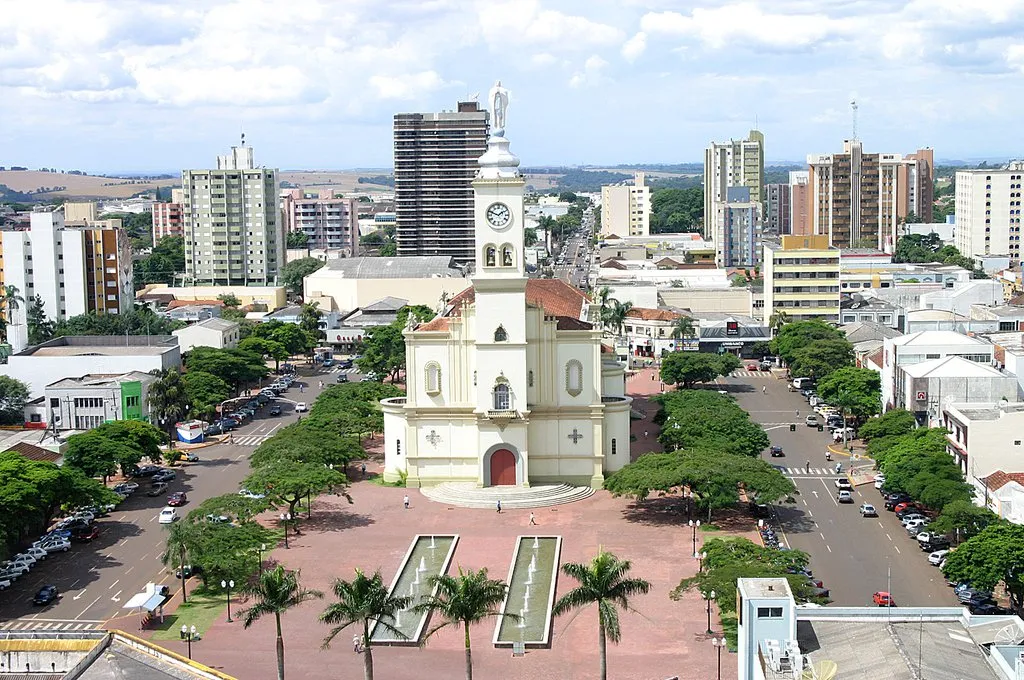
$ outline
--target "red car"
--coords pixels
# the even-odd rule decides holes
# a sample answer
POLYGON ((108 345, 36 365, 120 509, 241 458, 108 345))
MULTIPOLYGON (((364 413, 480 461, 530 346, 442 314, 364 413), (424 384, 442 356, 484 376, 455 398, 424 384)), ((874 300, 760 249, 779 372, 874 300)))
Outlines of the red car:
POLYGON ((94 525, 79 528, 72 531, 70 537, 72 541, 85 542, 91 541, 100 535, 99 529, 94 525))
POLYGON ((759 370, 759 365, 756 363, 748 363, 746 366, 746 370, 755 371, 759 370))
POLYGON ((187 504, 187 496, 185 492, 174 492, 168 495, 167 502, 168 506, 177 507, 187 504))
POLYGON ((872 600, 874 604, 881 607, 893 607, 895 604, 889 592, 882 591, 874 592, 872 600))

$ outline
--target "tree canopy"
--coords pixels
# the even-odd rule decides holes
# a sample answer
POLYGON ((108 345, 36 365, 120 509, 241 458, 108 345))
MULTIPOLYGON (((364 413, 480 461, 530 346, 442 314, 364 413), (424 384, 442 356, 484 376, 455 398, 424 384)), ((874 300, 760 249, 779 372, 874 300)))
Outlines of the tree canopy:
POLYGON ((703 383, 710 382, 720 376, 724 376, 739 368, 743 363, 732 353, 714 354, 696 352, 676 351, 669 354, 663 358, 660 373, 661 380, 666 383, 671 384, 681 385, 685 388, 690 388, 696 383, 703 383))
POLYGON ((1024 561, 1024 526, 1010 523, 999 523, 990 525, 948 554, 943 571, 946 577, 952 581, 967 582, 978 588, 994 591, 1001 583, 1007 588, 1014 608, 1019 609, 1024 603, 1024 570, 1020 569, 1024 561))
POLYGON ((187 404, 191 407, 191 412, 200 417, 211 418, 215 415, 217 406, 231 396, 231 386, 218 376, 204 371, 194 370, 184 374, 181 378, 187 398, 187 404))
POLYGON ((815 340, 845 340, 845 335, 840 331, 820 320, 807 320, 784 323, 778 326, 776 335, 771 342, 774 353, 782 357, 786 362, 791 363, 796 359, 799 350, 815 340))
MULTIPOLYGON (((850 367, 854 364, 853 346, 844 338, 833 338, 831 339, 815 339, 796 349, 793 353, 793 358, 789 361, 791 375, 795 377, 809 377, 819 380, 827 377, 835 371, 845 367, 850 367)), ((783 331, 789 326, 783 326, 783 331)))
POLYGON ((142 289, 145 285, 154 283, 173 284, 175 275, 185 273, 185 263, 184 238, 180 236, 165 236, 154 245, 149 255, 140 258, 134 261, 133 268, 133 278, 136 289, 142 289))
POLYGON ((699 231, 702 227, 704 204, 703 190, 700 186, 687 188, 670 188, 656 189, 652 192, 650 225, 652 233, 668 233, 691 232, 699 231))
POLYGON ((893 409, 876 418, 871 418, 861 425, 858 432, 861 439, 868 441, 883 437, 908 435, 915 429, 917 424, 914 415, 905 409, 893 409))
POLYGON ((226 349, 207 347, 196 347, 186 355, 185 365, 188 371, 200 371, 220 377, 237 389, 246 384, 251 384, 268 375, 269 371, 259 354, 238 348, 226 349))
POLYGON ((30 397, 29 387, 24 383, 7 375, 0 375, 0 425, 22 425, 24 421, 24 407, 30 397))
POLYGON ((99 314, 92 312, 71 317, 57 322, 54 331, 54 336, 95 335, 170 335, 174 330, 184 327, 184 323, 158 315, 146 306, 120 314, 99 314))
POLYGON ((101 477, 105 481, 107 477, 115 475, 119 467, 126 472, 134 468, 141 460, 143 455, 141 450, 123 441, 106 437, 93 430, 70 436, 64 458, 65 466, 79 470, 88 477, 101 477))
POLYGON ((280 277, 283 284, 292 292, 298 295, 302 295, 303 291, 303 279, 314 272, 325 266, 326 262, 317 258, 310 257, 306 257, 289 262, 283 266, 280 277))
POLYGON ((894 437, 886 437, 887 447, 874 453, 876 460, 886 477, 886 489, 905 492, 927 507, 938 510, 955 501, 969 501, 973 495, 973 487, 964 481, 963 475, 954 459, 946 451, 946 430, 939 428, 920 428, 906 435, 894 437))
POLYGON ((386 326, 371 327, 364 336, 360 350, 361 356, 356 363, 363 372, 374 372, 382 376, 389 376, 394 380, 406 366, 404 330, 410 313, 420 322, 428 321, 434 317, 434 310, 422 305, 404 307, 399 310, 396 321, 386 326))
POLYGON ((739 407, 732 397, 710 390, 676 390, 653 398, 661 407, 654 420, 661 426, 660 442, 666 450, 699 448, 715 449, 728 453, 756 457, 769 446, 768 436, 759 425, 751 421, 748 413, 739 407))
POLYGON ((880 373, 870 369, 849 366, 840 368, 829 374, 817 384, 817 392, 827 403, 840 408, 860 421, 878 413, 881 409, 881 394, 880 373))

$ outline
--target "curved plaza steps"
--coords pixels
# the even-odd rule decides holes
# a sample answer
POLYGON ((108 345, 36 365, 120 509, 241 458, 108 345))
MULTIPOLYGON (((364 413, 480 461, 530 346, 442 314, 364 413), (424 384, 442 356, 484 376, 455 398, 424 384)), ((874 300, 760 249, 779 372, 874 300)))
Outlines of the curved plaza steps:
POLYGON ((523 509, 545 507, 569 503, 585 499, 593 495, 595 489, 564 484, 523 487, 511 486, 479 487, 470 482, 446 482, 434 486, 421 488, 420 492, 427 498, 435 502, 461 507, 488 509, 495 509, 500 498, 503 509, 523 509))

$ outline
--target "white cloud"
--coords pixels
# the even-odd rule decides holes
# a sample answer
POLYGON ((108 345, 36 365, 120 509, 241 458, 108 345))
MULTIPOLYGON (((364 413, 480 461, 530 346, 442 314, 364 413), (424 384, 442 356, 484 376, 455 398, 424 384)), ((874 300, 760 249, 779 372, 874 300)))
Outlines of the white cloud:
POLYGON ((418 73, 389 76, 376 75, 370 77, 369 83, 378 96, 383 99, 414 99, 446 85, 440 76, 433 70, 418 73))
POLYGON ((542 67, 549 66, 555 63, 558 59, 549 53, 544 52, 532 55, 530 62, 534 67, 542 67))
POLYGON ((1011 67, 1024 72, 1024 44, 1015 44, 1007 47, 1004 54, 1007 64, 1011 67))
POLYGON ((602 71, 609 63, 597 55, 593 55, 584 62, 582 70, 575 72, 571 77, 569 81, 569 86, 573 88, 594 85, 601 81, 602 71))
POLYGON ((558 11, 542 9, 540 0, 512 0, 508 2, 484 2, 478 6, 480 29, 488 43, 494 48, 505 49, 520 45, 540 45, 550 51, 581 50, 596 46, 615 44, 623 39, 623 32, 616 27, 580 16, 566 14, 558 11))
POLYGON ((631 63, 641 56, 646 49, 646 45, 647 37, 645 32, 639 32, 624 43, 621 49, 621 53, 624 59, 631 63))

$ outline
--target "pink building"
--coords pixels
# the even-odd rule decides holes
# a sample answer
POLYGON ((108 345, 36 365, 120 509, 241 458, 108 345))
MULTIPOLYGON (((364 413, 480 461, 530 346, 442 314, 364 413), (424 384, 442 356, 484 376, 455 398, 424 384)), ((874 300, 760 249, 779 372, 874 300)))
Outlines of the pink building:
POLYGON ((182 207, 181 203, 167 202, 169 203, 154 203, 152 211, 152 231, 154 244, 165 236, 183 236, 183 230, 182 207))
POLYGON ((308 248, 340 250, 347 256, 355 255, 358 240, 358 212, 357 201, 353 198, 334 198, 326 191, 315 197, 295 188, 283 196, 282 204, 288 231, 305 233, 309 238, 308 248))

